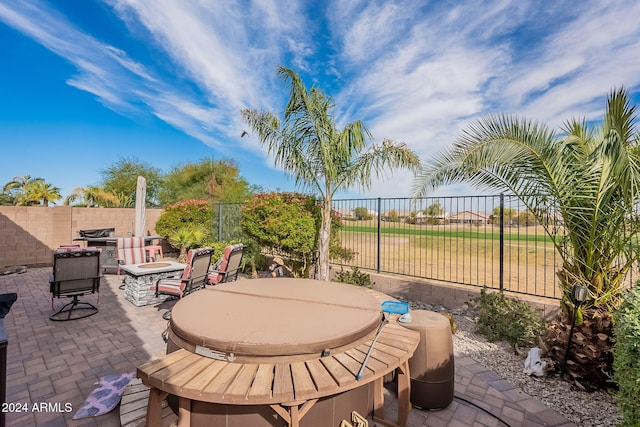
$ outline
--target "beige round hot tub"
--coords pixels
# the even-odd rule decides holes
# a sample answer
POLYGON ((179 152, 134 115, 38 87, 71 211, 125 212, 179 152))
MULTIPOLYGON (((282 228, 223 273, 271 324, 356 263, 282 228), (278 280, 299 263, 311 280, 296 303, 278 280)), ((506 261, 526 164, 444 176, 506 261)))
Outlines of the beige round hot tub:
POLYGON ((177 302, 172 310, 166 359, 138 368, 138 375, 147 385, 175 396, 171 405, 188 425, 221 427, 244 426, 338 426, 343 419, 349 420, 353 410, 368 417, 376 406, 381 411, 382 377, 399 367, 408 370, 408 360, 417 346, 419 336, 393 322, 385 325, 360 381, 356 378, 375 335, 383 320, 379 294, 347 284, 300 279, 270 279, 240 280, 195 292, 177 302))
POLYGON ((222 357, 242 362, 271 359, 271 360, 316 357, 324 351, 331 351, 360 342, 377 329, 382 319, 381 305, 375 297, 361 288, 340 283, 297 279, 258 279, 222 284, 194 294, 178 302, 172 310, 170 328, 172 341, 180 347, 193 351, 210 351, 222 357))

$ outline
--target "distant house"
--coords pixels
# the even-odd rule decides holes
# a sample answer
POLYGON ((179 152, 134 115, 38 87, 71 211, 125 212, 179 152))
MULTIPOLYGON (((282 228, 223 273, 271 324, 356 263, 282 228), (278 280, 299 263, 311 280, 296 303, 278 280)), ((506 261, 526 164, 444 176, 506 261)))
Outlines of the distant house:
POLYGON ((374 210, 368 209, 364 207, 358 207, 350 209, 334 209, 334 212, 338 213, 342 219, 353 220, 359 220, 376 218, 379 214, 374 210))
POLYGON ((383 212, 381 219, 384 221, 397 221, 413 223, 417 224, 421 224, 425 222, 426 216, 423 212, 419 211, 411 210, 391 209, 383 212))
POLYGON ((339 214, 341 218, 346 219, 355 219, 355 212, 354 214, 353 210, 341 209, 334 209, 335 212, 339 214))
POLYGON ((409 216, 411 211, 407 210, 397 209, 391 209, 382 213, 381 219, 384 221, 400 221, 409 216))
POLYGON ((470 224, 477 225, 486 224, 490 223, 490 219, 487 215, 472 211, 466 209, 465 211, 453 213, 448 218, 449 223, 454 224, 470 224))

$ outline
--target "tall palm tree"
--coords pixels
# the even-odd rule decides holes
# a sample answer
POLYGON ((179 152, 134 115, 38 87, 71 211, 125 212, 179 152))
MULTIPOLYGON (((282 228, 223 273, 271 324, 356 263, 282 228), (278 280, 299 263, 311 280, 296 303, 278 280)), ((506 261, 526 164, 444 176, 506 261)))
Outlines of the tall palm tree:
POLYGON ((27 185, 24 190, 24 199, 27 204, 41 204, 46 207, 48 207, 50 202, 56 203, 54 202, 63 198, 60 194, 60 188, 53 185, 42 180, 34 180, 27 185))
POLYGON ((247 109, 242 111, 242 117, 257 134, 261 144, 266 145, 269 154, 274 156, 276 165, 294 176, 296 184, 303 188, 316 192, 322 200, 322 213, 318 244, 319 255, 318 264, 318 279, 329 280, 329 257, 332 197, 338 190, 358 186, 365 189, 370 187, 373 173, 377 176, 386 168, 410 167, 417 170, 420 163, 418 157, 405 144, 386 139, 380 145, 370 144, 371 135, 363 123, 358 120, 348 124, 340 131, 331 113, 333 106, 331 99, 320 89, 312 87, 309 91, 295 71, 279 66, 277 75, 290 84, 290 96, 281 122, 273 113, 247 109))
POLYGON ((627 91, 623 88, 610 92, 602 125, 596 126, 579 119, 569 120, 559 132, 550 131, 546 126, 529 120, 503 115, 495 115, 476 121, 464 131, 452 148, 436 157, 426 165, 416 181, 415 194, 422 195, 440 185, 464 181, 513 193, 523 202, 550 236, 563 263, 557 274, 563 295, 561 303, 565 316, 560 325, 557 321, 548 335, 553 357, 560 360, 566 347, 566 324, 573 314, 570 293, 574 284, 585 285, 588 290, 587 300, 577 314, 586 338, 581 349, 573 353, 567 367, 576 380, 590 375, 598 385, 607 380, 601 371, 610 367, 610 339, 602 340, 596 332, 611 336, 611 310, 618 305, 625 276, 634 261, 638 259, 637 242, 640 225, 635 210, 640 200, 640 136, 635 128, 636 108, 630 104, 627 91), (560 217, 561 224, 553 220, 560 217))

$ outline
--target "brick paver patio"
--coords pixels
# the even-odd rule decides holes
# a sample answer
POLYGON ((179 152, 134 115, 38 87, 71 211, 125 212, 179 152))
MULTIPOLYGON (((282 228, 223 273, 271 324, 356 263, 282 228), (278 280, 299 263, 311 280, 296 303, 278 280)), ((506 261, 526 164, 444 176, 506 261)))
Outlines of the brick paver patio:
MULTIPOLYGON (((0 276, 0 293, 17 292, 19 298, 5 319, 9 343, 7 360, 7 402, 26 404, 26 411, 6 413, 7 426, 120 426, 118 408, 105 416, 73 421, 73 416, 93 389, 98 379, 106 375, 131 372, 151 358, 164 353, 164 343, 160 335, 167 325, 161 315, 171 304, 163 303, 158 306, 137 307, 125 300, 119 286, 121 279, 114 275, 107 275, 101 286, 99 313, 89 318, 66 322, 51 322, 48 317, 52 314, 48 282, 51 268, 30 268, 26 273, 0 276), (45 411, 33 411, 41 403, 46 403, 45 411)), ((470 358, 456 353, 455 397, 453 403, 443 410, 430 412, 412 409, 409 416, 409 427, 434 426, 575 426, 561 415, 527 395, 470 358)), ((387 390, 387 409, 393 418, 395 402, 393 394, 387 390)), ((58 309, 67 300, 54 300, 54 305, 58 309)), ((96 296, 84 296, 86 301, 95 302, 96 296)))

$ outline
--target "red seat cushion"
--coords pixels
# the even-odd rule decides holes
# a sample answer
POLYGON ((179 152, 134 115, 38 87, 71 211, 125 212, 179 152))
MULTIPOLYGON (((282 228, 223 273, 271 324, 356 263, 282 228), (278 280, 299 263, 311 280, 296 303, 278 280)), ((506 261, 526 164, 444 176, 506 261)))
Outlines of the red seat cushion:
POLYGON ((157 288, 159 293, 165 293, 179 295, 182 293, 182 289, 183 283, 181 279, 177 278, 166 278, 168 279, 163 279, 158 282, 157 288))
POLYGON ((208 275, 208 280, 209 284, 214 285, 218 283, 224 276, 224 274, 223 273, 215 272, 210 272, 208 275))

